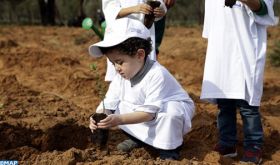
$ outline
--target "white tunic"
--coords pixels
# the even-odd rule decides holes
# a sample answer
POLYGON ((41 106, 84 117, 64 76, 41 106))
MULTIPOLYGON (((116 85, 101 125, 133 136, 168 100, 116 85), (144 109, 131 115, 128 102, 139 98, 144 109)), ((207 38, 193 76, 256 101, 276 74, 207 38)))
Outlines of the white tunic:
POLYGON ((217 98, 239 99, 243 99, 253 106, 259 106, 262 94, 263 84, 263 78, 265 59, 267 37, 266 26, 277 24, 274 16, 273 7, 273 0, 264 0, 267 6, 268 14, 264 16, 258 16, 245 5, 239 1, 231 8, 224 6, 224 0, 205 0, 205 16, 203 32, 203 37, 208 38, 208 44, 204 71, 201 98, 215 103, 217 98))
MULTIPOLYGON (((120 125, 119 127, 131 135, 148 144, 161 149, 175 149, 183 143, 183 135, 190 131, 191 127, 191 122, 194 112, 194 103, 186 92, 171 74, 162 66, 159 63, 155 62, 152 67, 145 76, 139 83, 132 87, 130 81, 124 79, 118 74, 111 83, 108 91, 104 100, 104 105, 105 109, 115 110, 115 114, 124 114, 139 111, 147 112, 156 114, 156 118, 149 122, 136 124, 120 125)), ((99 112, 103 107, 103 102, 101 102, 96 111, 99 112)))
MULTIPOLYGON (((115 20, 116 19, 118 14, 122 8, 125 8, 138 5, 139 4, 144 3, 147 1, 145 0, 102 0, 102 6, 105 17, 106 22, 107 24, 115 20)), ((112 81, 113 78, 116 74, 116 72, 113 65, 112 64, 108 59, 107 62, 107 70, 105 78, 105 81, 112 81)), ((152 52, 150 53, 150 57, 152 60, 156 60, 155 43, 155 30, 154 25, 150 28, 150 32, 152 41, 152 52)), ((128 17, 134 19, 141 20, 139 21, 144 22, 144 14, 131 14, 126 17, 128 17)), ((161 2, 161 6, 165 11, 166 12, 167 10, 165 5, 163 1, 161 0, 157 0, 161 2)))

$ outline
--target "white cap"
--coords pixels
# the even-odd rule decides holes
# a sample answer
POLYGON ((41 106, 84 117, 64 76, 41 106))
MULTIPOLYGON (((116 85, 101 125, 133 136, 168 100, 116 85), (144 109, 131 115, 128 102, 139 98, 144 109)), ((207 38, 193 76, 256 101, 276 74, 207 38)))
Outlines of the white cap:
POLYGON ((107 25, 106 30, 105 28, 105 33, 103 41, 101 41, 90 46, 89 47, 89 54, 94 57, 100 57, 103 55, 99 47, 111 47, 119 44, 132 37, 136 37, 144 39, 148 39, 150 36, 150 31, 145 27, 143 23, 138 20, 127 18, 119 18, 121 19, 117 19, 113 22, 107 25))

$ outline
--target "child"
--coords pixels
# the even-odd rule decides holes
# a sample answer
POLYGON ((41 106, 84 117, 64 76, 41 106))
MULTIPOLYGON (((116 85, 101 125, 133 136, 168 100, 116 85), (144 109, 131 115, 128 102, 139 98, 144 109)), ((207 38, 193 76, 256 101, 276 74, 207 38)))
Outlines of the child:
POLYGON ((259 109, 262 93, 263 81, 267 36, 266 27, 275 23, 273 7, 273 0, 241 0, 237 1, 205 0, 205 16, 203 34, 204 37, 208 38, 208 44, 203 81, 201 98, 212 102, 218 104, 219 112, 217 122, 220 135, 219 140, 214 150, 225 156, 233 157, 237 156, 236 148, 237 140, 237 128, 236 109, 238 108, 242 118, 244 138, 243 142, 244 150, 242 161, 247 162, 252 162, 257 164, 261 163, 262 159, 263 131, 259 109))
POLYGON ((94 130, 97 128, 107 128, 117 126, 122 129, 125 133, 129 135, 130 139, 120 143, 117 147, 120 151, 128 152, 144 143, 157 149, 161 159, 179 159, 179 150, 183 143, 183 137, 191 128, 191 122, 194 112, 194 103, 185 91, 171 74, 162 66, 158 62, 152 61, 148 55, 151 51, 150 32, 140 21, 127 18, 122 18, 117 20, 106 28, 104 40, 89 47, 89 52, 91 56, 98 57, 104 55, 113 63, 115 68, 118 73, 110 84, 109 88, 104 99, 97 108, 96 113, 102 113, 104 110, 109 116, 96 125, 92 118, 90 121, 90 129, 94 130), (113 114, 109 113, 113 110, 113 114))
MULTIPOLYGON (((157 20, 161 19, 165 14, 167 11, 166 7, 163 1, 161 0, 157 0, 161 3, 160 7, 154 9, 154 12, 151 7, 145 3, 147 1, 145 0, 102 0, 102 6, 105 17, 106 23, 109 24, 113 21, 120 18, 126 17, 139 20, 144 23, 144 15, 153 12, 157 20)), ((117 74, 116 73, 112 64, 107 60, 107 70, 105 78, 105 81, 112 81, 113 77, 117 74)), ((150 29, 153 49, 152 50, 150 54, 152 60, 156 60, 155 43, 155 30, 153 25, 150 29)))

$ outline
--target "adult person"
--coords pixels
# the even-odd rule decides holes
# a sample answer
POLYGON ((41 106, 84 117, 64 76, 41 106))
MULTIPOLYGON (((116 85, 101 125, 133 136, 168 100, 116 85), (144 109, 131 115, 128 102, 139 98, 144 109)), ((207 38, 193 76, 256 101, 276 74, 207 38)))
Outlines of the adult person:
POLYGON ((205 17, 203 31, 203 37, 207 38, 208 42, 201 95, 201 99, 205 99, 218 105, 219 113, 217 119, 217 124, 219 132, 219 141, 215 147, 214 150, 225 156, 233 157, 237 156, 236 147, 237 142, 236 113, 238 107, 243 123, 243 128, 244 138, 243 143, 244 153, 241 161, 259 164, 262 160, 263 132, 261 118, 259 110, 263 87, 263 75, 264 71, 267 37, 267 26, 276 24, 273 8, 273 0, 240 0, 232 3, 228 1, 218 0, 205 0, 205 17))

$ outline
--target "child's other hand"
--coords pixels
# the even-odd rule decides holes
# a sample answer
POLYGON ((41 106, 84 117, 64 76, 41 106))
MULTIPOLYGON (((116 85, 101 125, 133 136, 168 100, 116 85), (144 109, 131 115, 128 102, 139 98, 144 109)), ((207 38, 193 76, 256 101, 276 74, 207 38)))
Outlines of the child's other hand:
POLYGON ((89 128, 91 129, 91 133, 92 132, 97 129, 97 126, 95 120, 92 119, 92 117, 90 117, 90 121, 89 128))
POLYGON ((97 126, 99 127, 97 128, 107 128, 116 126, 121 124, 121 120, 120 115, 113 114, 109 115, 107 115, 109 116, 99 122, 97 126))
POLYGON ((155 8, 153 12, 155 17, 158 18, 163 17, 165 14, 165 12, 162 8, 158 7, 156 8, 155 8))
POLYGON ((144 3, 137 5, 134 7, 134 12, 137 13, 149 14, 153 12, 153 11, 152 7, 144 3))

